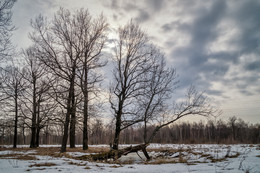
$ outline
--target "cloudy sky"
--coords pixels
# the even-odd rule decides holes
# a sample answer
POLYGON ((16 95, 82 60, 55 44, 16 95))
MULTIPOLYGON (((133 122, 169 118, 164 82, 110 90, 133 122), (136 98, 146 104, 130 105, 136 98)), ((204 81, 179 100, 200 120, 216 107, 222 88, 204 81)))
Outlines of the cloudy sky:
POLYGON ((260 123, 260 17, 260 0, 230 0, 228 1, 220 0, 125 0, 18 0, 13 9, 13 23, 18 29, 14 32, 13 40, 18 48, 26 48, 30 43, 27 33, 31 31, 30 20, 34 18, 40 13, 51 18, 56 11, 61 7, 72 10, 76 10, 82 8, 88 9, 94 17, 102 13, 107 17, 111 28, 116 28, 125 24, 131 19, 140 24, 143 29, 147 32, 153 42, 161 48, 165 53, 168 64, 176 68, 180 80, 179 87, 174 94, 178 97, 192 84, 207 94, 219 108, 223 110, 222 118, 226 119, 230 116, 235 116, 240 117, 247 121, 255 123, 260 123))

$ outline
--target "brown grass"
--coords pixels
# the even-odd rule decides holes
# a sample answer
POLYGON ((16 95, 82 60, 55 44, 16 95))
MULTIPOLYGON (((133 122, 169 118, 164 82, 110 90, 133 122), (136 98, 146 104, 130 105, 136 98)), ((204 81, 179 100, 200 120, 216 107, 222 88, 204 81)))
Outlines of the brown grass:
POLYGON ((120 165, 114 165, 110 166, 110 168, 118 168, 123 166, 120 165))
POLYGON ((86 163, 82 163, 81 161, 81 163, 77 163, 70 161, 69 160, 68 164, 73 165, 82 166, 86 166, 86 163))
POLYGON ((17 157, 16 158, 16 159, 21 160, 40 160, 35 157, 36 156, 25 155, 21 155, 17 157))
POLYGON ((88 166, 87 166, 83 169, 92 169, 88 166))
POLYGON ((26 160, 39 160, 34 156, 27 155, 17 154, 13 153, 13 154, 0 155, 0 158, 11 159, 26 160))
POLYGON ((39 163, 31 165, 28 166, 30 167, 45 167, 56 166, 56 164, 54 163, 49 163, 51 162, 47 163, 39 163))

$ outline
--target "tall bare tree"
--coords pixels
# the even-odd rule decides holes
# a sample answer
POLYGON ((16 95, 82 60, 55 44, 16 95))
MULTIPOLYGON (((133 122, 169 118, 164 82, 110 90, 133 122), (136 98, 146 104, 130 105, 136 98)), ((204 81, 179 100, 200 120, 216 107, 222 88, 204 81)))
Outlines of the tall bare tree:
POLYGON ((97 98, 97 94, 100 92, 98 84, 103 80, 102 75, 98 73, 98 69, 105 66, 107 62, 102 58, 102 51, 104 47, 107 37, 107 33, 108 25, 105 19, 102 15, 96 19, 92 19, 92 17, 86 12, 81 11, 80 13, 82 25, 84 31, 81 39, 79 39, 82 43, 81 42, 82 47, 78 47, 83 51, 83 55, 80 59, 81 64, 79 68, 79 74, 80 86, 83 96, 83 148, 84 150, 88 149, 88 128, 89 110, 90 102, 97 98))
POLYGON ((7 114, 14 113, 14 131, 13 148, 17 148, 17 131, 18 127, 19 109, 19 101, 21 96, 24 89, 25 83, 22 76, 22 70, 18 67, 14 66, 14 64, 11 66, 7 66, 7 67, 3 69, 1 67, 1 82, 2 80, 1 86, 1 90, 2 96, 1 101, 5 106, 5 111, 7 114))
POLYGON ((24 114, 24 117, 31 120, 31 125, 28 126, 31 128, 31 137, 30 148, 34 148, 39 146, 39 135, 40 131, 43 127, 43 120, 49 118, 45 114, 51 109, 52 111, 55 104, 53 102, 52 104, 44 103, 47 99, 49 103, 51 101, 48 97, 48 92, 50 88, 52 81, 48 75, 47 71, 43 67, 37 55, 37 49, 33 46, 24 51, 24 55, 26 64, 24 68, 25 73, 23 77, 27 81, 28 85, 27 84, 26 92, 24 92, 23 107, 25 107, 21 110, 25 109, 31 113, 31 117, 28 117, 28 115, 24 114))
MULTIPOLYGON (((91 17, 87 10, 81 9, 72 14, 67 10, 61 8, 55 15, 53 20, 49 22, 40 15, 32 24, 34 31, 30 36, 33 41, 37 46, 40 59, 45 65, 59 80, 58 86, 64 90, 65 94, 59 93, 61 96, 66 97, 67 102, 65 107, 66 111, 64 126, 64 133, 62 143, 61 152, 66 152, 66 148, 69 126, 70 123, 70 147, 75 147, 75 135, 76 113, 76 98, 77 94, 75 92, 76 82, 81 83, 81 87, 84 91, 89 90, 90 84, 97 81, 98 77, 91 82, 89 81, 90 70, 103 66, 103 64, 100 60, 100 54, 104 44, 105 37, 104 32, 107 28, 107 24, 103 16, 100 17, 95 20, 91 21, 91 17), (79 76, 80 76, 81 82, 77 82, 79 76)), ((83 92, 85 97, 88 99, 86 95, 88 92, 83 92)), ((53 87, 56 92, 57 88, 53 87)))
POLYGON ((122 28, 119 28, 118 33, 118 39, 115 43, 115 47, 114 60, 115 65, 113 73, 113 82, 110 88, 110 103, 114 113, 116 121, 115 130, 114 140, 113 145, 113 149, 118 149, 119 140, 120 132, 124 129, 142 120, 140 117, 139 110, 135 109, 136 108, 135 104, 139 97, 143 92, 145 88, 145 83, 147 82, 146 75, 152 65, 152 61, 151 55, 154 51, 151 45, 149 45, 149 41, 147 35, 141 30, 139 26, 130 21, 127 25, 122 28))

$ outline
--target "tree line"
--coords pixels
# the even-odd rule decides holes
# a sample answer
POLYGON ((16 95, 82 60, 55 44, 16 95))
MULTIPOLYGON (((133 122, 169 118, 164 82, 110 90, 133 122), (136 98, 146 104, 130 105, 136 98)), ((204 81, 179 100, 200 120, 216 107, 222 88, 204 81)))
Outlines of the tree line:
MULTIPOLYGON (((110 109, 105 112, 113 115, 106 119, 112 141, 105 141, 111 144, 112 150, 118 150, 118 145, 128 130, 140 126, 142 137, 139 141, 144 144, 141 149, 147 154, 146 148, 151 142, 156 141, 157 135, 180 119, 186 116, 200 115, 206 117, 214 116, 219 112, 213 108, 205 94, 196 90, 194 86, 189 87, 185 96, 178 101, 174 101, 173 93, 178 85, 178 79, 175 68, 167 66, 164 53, 150 40, 148 35, 142 30, 140 26, 131 20, 125 25, 118 28, 116 32, 111 29, 107 20, 102 14, 96 17, 91 16, 87 10, 81 9, 72 12, 66 9, 60 8, 51 19, 40 15, 31 21, 32 30, 29 34, 32 44, 15 56, 2 56, 0 74, 1 127, 3 137, 11 135, 6 132, 9 127, 13 127, 13 148, 17 147, 18 129, 26 144, 28 133, 30 137, 30 147, 34 148, 39 146, 41 134, 45 133, 47 142, 49 134, 56 135, 61 145, 61 152, 66 152, 67 142, 71 148, 75 148, 76 140, 83 145, 83 149, 87 151, 90 137, 96 138, 89 132, 91 124, 102 112, 104 102, 109 103, 110 109), (109 61, 113 64, 111 77, 103 73, 109 61), (108 80, 109 90, 104 87, 104 79, 108 80), (81 137, 76 138, 81 133, 81 137)), ((15 1, 4 1, 13 3, 8 6, 1 5, 5 10, 0 12, 11 14, 10 9, 15 1)), ((12 32, 11 24, 5 32, 12 32)), ((6 19, 11 20, 8 14, 6 19)), ((9 35, 3 35, 9 39, 9 35)), ((104 134, 108 133, 105 129, 104 134)))
MULTIPOLYGON (((191 123, 187 122, 177 123, 170 126, 165 127, 158 133, 157 133, 153 142, 156 143, 164 143, 187 144, 235 144, 239 143, 254 144, 260 144, 260 124, 253 124, 247 123, 243 120, 237 118, 234 116, 225 121, 221 120, 222 119, 216 121, 210 120, 206 122, 197 122, 191 123)), ((89 144, 93 145, 100 144, 112 145, 113 133, 111 125, 104 123, 101 119, 96 119, 91 122, 88 130, 89 132, 89 144)), ((44 145, 59 144, 62 137, 61 133, 56 132, 63 130, 59 128, 60 126, 46 126, 42 131, 40 135, 40 139, 39 144, 44 145)), ((122 132, 122 136, 120 139, 120 144, 137 144, 142 143, 143 131, 144 127, 140 126, 128 128, 122 132)), ((0 145, 9 145, 13 143, 13 125, 11 124, 8 126, 1 126, 1 138, 0 145)), ((23 134, 22 128, 18 134, 18 144, 23 145, 28 145, 30 142, 30 132, 26 129, 27 133, 23 134)), ((76 144, 81 146, 82 142, 82 130, 78 129, 76 131, 76 144)))

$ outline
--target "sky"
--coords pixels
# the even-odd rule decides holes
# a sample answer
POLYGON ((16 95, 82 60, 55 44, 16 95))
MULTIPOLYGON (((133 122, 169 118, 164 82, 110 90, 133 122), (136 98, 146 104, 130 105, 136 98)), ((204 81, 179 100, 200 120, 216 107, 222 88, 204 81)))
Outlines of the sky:
POLYGON ((215 105, 223 112, 220 118, 226 120, 231 116, 236 116, 243 119, 247 122, 260 123, 260 16, 260 0, 230 0, 228 1, 220 0, 125 0, 23 0, 18 0, 13 8, 13 22, 17 29, 13 35, 13 42, 19 49, 28 47, 31 44, 27 34, 32 30, 30 26, 30 20, 41 14, 51 19, 56 11, 61 7, 74 11, 81 8, 88 9, 90 13, 93 17, 97 16, 102 13, 106 16, 111 28, 115 29, 126 24, 131 19, 140 25, 144 31, 146 31, 153 43, 155 44, 164 52, 167 59, 167 64, 175 68, 177 72, 179 81, 179 86, 175 93, 174 99, 180 98, 191 84, 196 86, 197 89, 205 92, 215 105))

